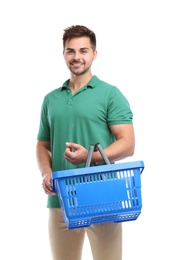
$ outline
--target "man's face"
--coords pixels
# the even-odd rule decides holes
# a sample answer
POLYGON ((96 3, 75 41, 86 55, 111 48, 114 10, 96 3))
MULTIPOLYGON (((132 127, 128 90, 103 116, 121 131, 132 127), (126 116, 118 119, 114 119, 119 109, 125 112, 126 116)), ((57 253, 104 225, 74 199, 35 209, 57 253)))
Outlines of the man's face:
POLYGON ((91 46, 90 39, 87 37, 81 37, 77 38, 74 38, 66 42, 64 51, 63 52, 64 58, 67 66, 71 72, 72 73, 75 75, 81 75, 88 71, 89 70, 91 66, 93 61, 95 60, 97 53, 97 52, 93 50, 91 46))

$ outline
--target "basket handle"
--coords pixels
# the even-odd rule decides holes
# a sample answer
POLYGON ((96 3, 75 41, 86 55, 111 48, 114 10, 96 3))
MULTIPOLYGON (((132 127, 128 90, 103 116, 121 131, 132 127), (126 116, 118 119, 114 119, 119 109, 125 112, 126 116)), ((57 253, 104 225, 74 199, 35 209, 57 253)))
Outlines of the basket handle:
POLYGON ((98 143, 94 145, 92 144, 90 145, 87 158, 86 162, 85 167, 89 167, 91 162, 93 152, 97 149, 98 149, 102 157, 106 164, 110 164, 110 162, 105 153, 104 152, 104 151, 101 145, 99 144, 101 143, 98 143))

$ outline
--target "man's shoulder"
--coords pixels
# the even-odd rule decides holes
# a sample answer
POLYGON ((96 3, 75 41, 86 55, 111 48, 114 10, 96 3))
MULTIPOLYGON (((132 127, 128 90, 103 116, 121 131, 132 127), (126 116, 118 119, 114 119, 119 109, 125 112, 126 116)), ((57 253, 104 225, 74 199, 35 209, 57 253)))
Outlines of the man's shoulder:
POLYGON ((49 92, 44 96, 47 97, 51 97, 57 95, 62 92, 62 90, 66 89, 68 84, 68 80, 66 80, 61 86, 54 89, 49 92))
POLYGON ((46 92, 45 98, 48 99, 46 98, 51 98, 55 96, 55 95, 59 95, 60 91, 61 93, 62 87, 63 86, 56 88, 47 93, 46 92))
POLYGON ((103 88, 103 91, 111 92, 112 93, 121 92, 117 86, 110 83, 97 77, 98 76, 94 76, 93 79, 96 87, 101 88, 103 88))

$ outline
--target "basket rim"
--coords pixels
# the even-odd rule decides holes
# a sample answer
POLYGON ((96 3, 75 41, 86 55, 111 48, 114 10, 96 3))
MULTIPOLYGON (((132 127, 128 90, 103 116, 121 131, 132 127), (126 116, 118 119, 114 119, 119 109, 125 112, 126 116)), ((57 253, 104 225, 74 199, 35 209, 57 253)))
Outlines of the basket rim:
POLYGON ((109 164, 105 165, 93 166, 89 167, 79 168, 64 170, 56 171, 52 172, 52 179, 55 179, 69 177, 74 176, 72 177, 78 176, 92 174, 97 173, 101 173, 113 171, 119 171, 139 169, 140 171, 140 173, 142 173, 144 168, 144 162, 142 161, 131 161, 133 162, 128 162, 109 164))

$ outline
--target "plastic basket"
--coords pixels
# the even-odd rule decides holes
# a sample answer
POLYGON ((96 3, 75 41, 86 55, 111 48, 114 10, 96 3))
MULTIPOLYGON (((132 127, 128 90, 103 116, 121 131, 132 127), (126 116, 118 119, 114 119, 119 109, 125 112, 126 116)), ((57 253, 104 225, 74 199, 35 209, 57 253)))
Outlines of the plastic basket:
POLYGON ((141 174, 144 168, 144 164, 143 161, 136 161, 134 162, 130 162, 120 163, 89 167, 67 170, 53 172, 52 176, 53 178, 53 187, 60 199, 63 212, 64 219, 68 229, 82 228, 87 227, 93 224, 101 224, 107 222, 115 222, 115 223, 127 221, 136 220, 140 214, 142 206, 141 187, 141 174))

